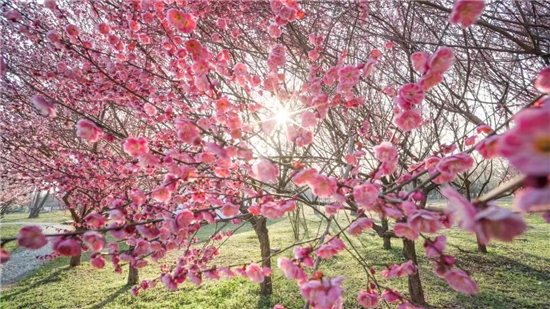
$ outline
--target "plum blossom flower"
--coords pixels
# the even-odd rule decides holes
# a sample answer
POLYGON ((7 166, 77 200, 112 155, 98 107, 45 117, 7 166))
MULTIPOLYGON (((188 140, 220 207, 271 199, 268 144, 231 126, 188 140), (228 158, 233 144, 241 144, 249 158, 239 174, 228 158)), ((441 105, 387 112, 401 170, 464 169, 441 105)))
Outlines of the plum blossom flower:
POLYGON ((175 28, 185 33, 191 33, 196 27, 196 22, 193 15, 174 9, 167 10, 167 19, 170 24, 175 28))
POLYGON ((396 223, 394 227, 394 233, 399 237, 403 237, 413 241, 417 239, 419 237, 419 233, 415 230, 410 227, 409 224, 405 223, 396 223))
POLYGON ((317 170, 313 168, 308 168, 310 169, 304 169, 295 174, 292 178, 292 180, 296 185, 300 186, 304 185, 309 184, 314 181, 315 176, 317 176, 317 170))
POLYGON ((378 293, 376 290, 360 290, 358 293, 357 297, 357 301, 365 308, 373 308, 377 306, 379 300, 378 293))
POLYGON ((164 186, 161 185, 152 191, 151 196, 153 199, 157 201, 157 202, 164 203, 168 202, 171 198, 172 193, 169 189, 164 186))
POLYGON ((410 84, 406 84, 400 88, 399 93, 399 97, 406 101, 408 103, 416 105, 417 104, 421 103, 424 98, 424 91, 421 87, 414 83, 408 83, 410 84))
POLYGON ((544 93, 550 93, 550 66, 547 66, 541 70, 534 83, 535 88, 544 93))
POLYGON ((331 197, 336 193, 338 188, 336 179, 334 177, 330 177, 323 175, 317 175, 314 177, 309 184, 312 189, 313 194, 319 197, 331 197))
POLYGON ((264 275, 262 268, 256 263, 252 263, 247 266, 246 270, 246 274, 248 278, 250 278, 252 282, 257 283, 261 283, 265 280, 264 275))
POLYGON ((32 249, 39 249, 44 246, 47 242, 46 238, 39 226, 25 226, 19 231, 17 239, 18 245, 25 248, 32 249))
POLYGON ((481 244, 488 244, 491 238, 495 238, 504 241, 510 242, 517 236, 522 234, 525 230, 527 226, 522 218, 507 209, 501 208, 493 204, 489 203, 487 208, 480 211, 451 187, 446 187, 441 190, 442 195, 448 200, 448 206, 447 210, 453 217, 459 221, 459 227, 469 232, 476 233, 481 244))
POLYGON ((498 143, 500 138, 501 137, 497 135, 493 135, 482 140, 477 144, 476 143, 475 149, 483 158, 487 159, 491 159, 497 156, 498 154, 498 143))
POLYGON ((478 287, 475 281, 471 279, 465 271, 461 270, 454 270, 447 272, 444 278, 451 287, 457 291, 467 294, 476 294, 478 291, 478 287))
POLYGON ((441 173, 448 174, 457 174, 465 172, 470 169, 474 165, 474 161, 472 157, 466 153, 461 153, 446 157, 440 160, 436 167, 441 173))
POLYGON ((348 231, 350 235, 357 235, 361 234, 364 230, 369 229, 373 227, 373 224, 372 219, 368 218, 360 218, 353 222, 349 227, 348 231))
POLYGON ((77 122, 77 133, 76 131, 77 136, 81 138, 90 142, 97 142, 103 135, 103 131, 93 122, 87 119, 82 119, 77 122))
POLYGON ((550 102, 539 108, 530 108, 522 111, 514 116, 516 126, 503 134, 500 139, 498 145, 498 150, 501 155, 508 159, 510 163, 516 167, 522 172, 528 175, 550 175, 550 102))
POLYGON ((438 49, 432 56, 429 63, 429 71, 432 73, 442 73, 446 71, 453 65, 454 61, 454 54, 452 49, 448 47, 444 46, 438 49))
POLYGON ((87 231, 89 232, 84 233, 82 237, 82 239, 88 246, 94 252, 98 252, 102 250, 105 244, 105 239, 102 234, 98 233, 94 231, 87 231))
POLYGON ((315 308, 324 309, 329 309, 341 298, 343 291, 341 284, 345 278, 339 277, 328 278, 323 276, 321 279, 311 279, 300 284, 300 292, 303 297, 311 303, 315 308))
POLYGON ((280 257, 278 260, 278 266, 289 280, 297 280, 301 281, 307 279, 307 275, 305 271, 300 266, 295 264, 293 261, 288 258, 284 257, 280 257))
POLYGON ((446 236, 442 235, 441 236, 437 236, 433 242, 431 241, 426 240, 424 244, 424 246, 426 250, 426 254, 428 258, 434 258, 438 256, 445 250, 446 244, 446 236))
POLYGON ((396 147, 391 143, 389 142, 383 142, 378 145, 374 147, 375 157, 377 159, 381 162, 391 162, 397 160, 397 155, 398 155, 396 147))
POLYGON ((420 210, 416 212, 408 219, 409 225, 411 228, 417 231, 427 233, 435 233, 440 228, 441 224, 438 214, 430 211, 424 210, 420 210))
POLYGON ((35 95, 31 97, 31 102, 33 105, 38 111, 40 115, 53 118, 56 116, 56 112, 51 101, 39 95, 35 95))
POLYGON ((227 203, 223 205, 221 209, 222 214, 226 217, 233 217, 239 214, 239 207, 240 206, 229 203, 227 203))
POLYGON ((378 195, 380 190, 378 185, 370 183, 366 183, 361 185, 355 186, 353 189, 353 196, 355 201, 359 207, 365 209, 370 210, 375 203, 378 198, 378 195))
POLYGON ((278 167, 266 158, 261 157, 252 167, 253 174, 254 178, 255 178, 263 182, 273 183, 277 181, 277 178, 279 171, 278 167))
POLYGON ((343 241, 336 237, 334 237, 327 242, 321 246, 315 251, 316 255, 324 259, 332 259, 333 256, 345 249, 345 245, 343 241))
POLYGON ((411 55, 411 61, 413 65, 413 68, 421 74, 424 74, 428 69, 428 64, 430 56, 428 53, 424 52, 416 52, 411 55))
POLYGON ((476 22, 481 15, 483 11, 485 5, 484 0, 457 0, 454 4, 449 18, 449 22, 453 24, 461 24, 461 28, 467 28, 476 22))
POLYGON ((130 137, 128 138, 127 138, 124 144, 123 148, 126 153, 133 157, 137 157, 140 155, 149 151, 149 149, 147 145, 147 141, 145 138, 141 137, 136 138, 130 137))
POLYGON ((53 242, 53 248, 59 255, 64 256, 76 256, 80 255, 81 251, 81 247, 79 242, 71 238, 59 238, 58 240, 53 242))
POLYGON ((412 109, 408 110, 404 110, 399 113, 394 120, 394 124, 400 129, 405 132, 409 132, 416 128, 417 128, 421 125, 422 121, 421 112, 417 109, 412 109))
POLYGON ((514 201, 514 209, 520 211, 525 212, 544 211, 542 210, 550 211, 550 188, 537 188, 529 187, 515 194, 514 201))
POLYGON ((95 268, 102 269, 105 265, 105 259, 100 255, 94 255, 90 256, 90 264, 95 268))

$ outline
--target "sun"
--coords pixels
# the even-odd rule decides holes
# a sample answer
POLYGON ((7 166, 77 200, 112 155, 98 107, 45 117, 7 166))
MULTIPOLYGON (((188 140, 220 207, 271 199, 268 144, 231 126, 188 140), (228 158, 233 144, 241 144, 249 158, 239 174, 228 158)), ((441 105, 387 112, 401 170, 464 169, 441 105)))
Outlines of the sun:
POLYGON ((284 108, 280 108, 275 114, 275 118, 278 124, 284 124, 288 121, 290 120, 290 114, 284 108))

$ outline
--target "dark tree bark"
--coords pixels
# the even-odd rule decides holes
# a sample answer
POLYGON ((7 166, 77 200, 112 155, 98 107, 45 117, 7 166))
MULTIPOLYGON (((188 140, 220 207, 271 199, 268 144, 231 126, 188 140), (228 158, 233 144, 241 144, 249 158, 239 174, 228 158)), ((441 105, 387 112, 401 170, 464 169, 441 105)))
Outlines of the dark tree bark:
MULTIPOLYGON (((81 254, 77 255, 79 256, 72 256, 70 260, 70 267, 75 267, 81 264, 81 254)), ((77 232, 81 232, 86 230, 81 228, 80 228, 76 228, 75 231, 77 232)))
POLYGON ((479 237, 476 233, 476 239, 477 243, 478 251, 485 254, 488 252, 487 249, 486 245, 480 243, 479 238, 479 237))
POLYGON ((130 264, 129 269, 128 277, 127 284, 128 285, 135 285, 138 283, 139 279, 139 271, 138 269, 133 267, 130 264))
MULTIPOLYGON (((271 268, 270 249, 270 243, 268 231, 266 222, 267 222, 266 218, 260 217, 251 218, 251 222, 253 226, 259 241, 260 245, 261 254, 262 260, 262 266, 271 268)), ((272 282, 270 276, 266 276, 261 284, 261 296, 272 295, 272 282)))
MULTIPOLYGON (((408 284, 410 297, 413 304, 420 306, 426 305, 422 286, 418 270, 415 275, 408 275, 408 284)), ((406 259, 413 261, 414 265, 418 265, 417 258, 414 241, 403 239, 403 253, 406 259)))
POLYGON ((37 195, 30 209, 28 218, 36 218, 38 217, 40 212, 44 206, 50 194, 50 191, 47 191, 47 192, 43 199, 40 199, 40 192, 37 192, 37 195))
MULTIPOLYGON (((391 237, 389 236, 384 235, 383 238, 383 248, 387 250, 388 250, 392 249, 391 242, 391 237)), ((384 232, 387 232, 389 227, 388 226, 388 222, 387 218, 383 218, 381 221, 381 224, 384 232)))

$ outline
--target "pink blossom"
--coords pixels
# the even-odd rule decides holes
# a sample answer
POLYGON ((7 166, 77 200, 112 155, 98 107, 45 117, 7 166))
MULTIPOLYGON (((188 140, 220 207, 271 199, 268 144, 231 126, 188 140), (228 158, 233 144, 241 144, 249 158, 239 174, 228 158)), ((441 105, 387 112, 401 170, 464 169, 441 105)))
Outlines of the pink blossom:
POLYGON ((547 104, 540 108, 530 108, 522 111, 514 116, 516 126, 505 133, 501 137, 498 144, 498 150, 501 155, 508 159, 510 163, 516 167, 522 172, 528 175, 550 175, 550 105, 547 104))
POLYGON ((391 143, 389 142, 383 142, 378 145, 374 147, 375 157, 377 159, 381 162, 391 162, 397 160, 397 155, 398 155, 396 147, 391 143))
POLYGON ((332 278, 322 277, 323 278, 306 281, 300 284, 300 292, 303 297, 310 302, 311 305, 319 309, 331 309, 334 303, 338 301, 342 297, 343 289, 341 285, 344 279, 343 277, 336 277, 332 278))
POLYGON ((372 228, 373 224, 372 219, 368 218, 359 218, 349 226, 348 233, 351 235, 357 235, 361 234, 364 230, 372 228))
POLYGON ((172 275, 168 273, 166 273, 161 276, 160 281, 164 284, 167 289, 175 291, 176 289, 177 291, 177 284, 172 277, 172 275))
POLYGON ((437 236, 433 242, 431 241, 426 240, 424 244, 424 246, 426 250, 426 254, 428 258, 435 258, 442 254, 442 253, 445 249, 446 245, 446 236, 442 235, 441 236, 437 236))
POLYGON ((448 271, 444 278, 451 287, 455 290, 463 293, 470 294, 476 294, 478 291, 478 287, 475 281, 472 280, 465 271, 461 270, 448 271))
POLYGON ((374 205, 378 198, 378 195, 380 190, 378 185, 370 183, 364 183, 364 184, 353 187, 353 196, 355 201, 359 207, 367 210, 371 210, 373 205, 374 205))
POLYGON ((7 251, 3 249, 0 249, 0 264, 5 264, 10 258, 10 253, 7 251))
POLYGON ((474 217, 476 214, 476 210, 474 206, 465 198, 453 188, 448 186, 441 189, 441 194, 447 199, 448 203, 447 211, 451 214, 454 219, 459 221, 459 227, 463 229, 468 231, 473 232, 475 223, 474 221, 474 217))
POLYGON ((316 250, 316 255, 324 259, 332 259, 333 256, 345 249, 345 245, 341 239, 334 237, 316 250))
POLYGON ((272 24, 268 26, 268 34, 273 38, 279 38, 282 33, 282 31, 280 27, 275 24, 272 24))
POLYGON ((498 154, 498 143, 501 137, 497 135, 493 135, 482 140, 475 146, 475 150, 477 150, 479 154, 485 158, 486 159, 491 159, 497 156, 498 154))
POLYGON ((399 237, 403 237, 413 241, 417 239, 419 237, 419 233, 414 229, 413 229, 406 223, 396 223, 394 227, 394 233, 399 237))
POLYGON ((446 71, 453 65, 454 61, 454 56, 453 51, 450 47, 443 46, 438 49, 432 56, 429 63, 430 72, 435 73, 442 73, 446 71))
POLYGON ((120 225, 115 222, 113 222, 108 225, 109 230, 109 234, 114 238, 120 240, 126 238, 127 234, 128 234, 124 228, 123 225, 122 227, 121 225, 119 229, 114 229, 120 225))
POLYGON ((197 128, 194 124, 187 120, 183 119, 180 119, 176 121, 176 126, 178 138, 183 141, 189 144, 193 144, 199 140, 200 136, 199 132, 197 128))
POLYGON ((349 65, 342 67, 338 72, 339 79, 339 83, 344 85, 347 89, 348 88, 352 87, 358 83, 360 76, 360 72, 355 66, 351 65, 349 65))
POLYGON ((338 188, 336 179, 335 178, 322 175, 318 175, 314 176, 310 183, 309 183, 313 193, 314 194, 319 197, 332 197, 336 192, 338 188))
POLYGON ((378 304, 378 292, 375 290, 360 290, 358 293, 357 297, 357 301, 365 308, 373 308, 377 306, 378 304))
POLYGON ((440 172, 447 174, 456 174, 463 173, 469 170, 473 166, 474 162, 472 157, 466 153, 461 153, 446 157, 440 160, 436 167, 440 172))
POLYGON ((257 283, 262 283, 264 280, 264 274, 262 269, 259 265, 255 263, 252 263, 247 266, 246 271, 246 276, 250 278, 252 282, 257 283))
POLYGON ((401 98, 407 102, 411 104, 417 104, 421 103, 424 98, 424 92, 421 87, 414 83, 410 83, 401 87, 398 93, 401 98))
POLYGON ((99 32, 105 35, 109 33, 110 31, 110 27, 105 23, 101 23, 99 24, 98 24, 97 28, 99 32))
POLYGON ((411 61, 413 65, 413 68, 421 74, 424 74, 428 69, 428 63, 430 56, 428 53, 424 52, 416 52, 411 55, 411 61))
POLYGON ((443 73, 433 72, 430 71, 429 73, 425 75, 420 79, 419 78, 418 84, 422 90, 427 91, 429 90, 438 84, 442 81, 443 81, 443 73))
POLYGON ((137 157, 140 155, 149 151, 149 149, 147 145, 147 141, 145 138, 141 137, 135 138, 130 137, 128 138, 127 138, 124 144, 123 148, 126 153, 133 157, 137 157))
POLYGON ((531 212, 546 211, 550 210, 550 192, 549 188, 539 188, 529 187, 522 190, 515 194, 514 201, 514 209, 518 211, 525 212, 531 212))
POLYGON ((105 265, 105 259, 100 255, 92 255, 90 258, 90 264, 95 268, 102 269, 105 265))
POLYGON ((144 191, 138 188, 134 188, 136 189, 132 189, 129 195, 132 201, 136 206, 140 206, 144 204, 146 202, 147 198, 144 191))
POLYGON ((89 227, 93 229, 98 229, 103 227, 107 221, 108 219, 100 214, 96 213, 92 213, 87 215, 84 219, 84 220, 89 227))
POLYGON ((550 66, 547 66, 541 70, 534 83, 535 88, 544 93, 550 93, 550 66))
POLYGON ((105 239, 102 234, 98 233, 94 231, 89 231, 85 233, 84 233, 82 237, 82 239, 93 252, 98 252, 102 250, 105 244, 105 239))
POLYGON ((222 214, 226 217, 233 217, 239 214, 239 207, 240 206, 229 203, 225 203, 221 209, 222 214))
POLYGON ((71 238, 66 238, 68 239, 62 239, 53 243, 53 248, 59 255, 64 256, 76 256, 80 255, 81 251, 81 247, 79 242, 71 238))
POLYGON ((301 113, 302 126, 307 127, 314 127, 317 123, 317 121, 314 113, 310 111, 305 111, 301 113))
POLYGON ((278 266, 289 280, 303 280, 307 279, 307 275, 305 271, 299 266, 297 265, 289 259, 285 257, 280 257, 278 260, 278 266))
POLYGON ((391 289, 385 289, 382 293, 381 297, 385 300, 391 303, 392 303, 402 298, 402 297, 398 291, 391 289))
POLYGON ((273 202, 269 202, 264 204, 261 206, 261 214, 269 219, 274 220, 279 218, 283 216, 285 212, 285 209, 279 205, 273 202))
POLYGON ((279 171, 278 167, 266 158, 261 157, 252 167, 253 176, 260 181, 265 182, 272 183, 276 182, 279 171))
POLYGON ((49 117, 54 118, 56 115, 56 110, 55 110, 51 101, 39 95, 35 95, 31 97, 31 102, 33 105, 38 111, 40 115, 49 117))
POLYGON ((25 248, 32 249, 39 249, 43 247, 47 242, 46 238, 39 226, 25 226, 19 231, 17 239, 18 245, 25 248))
POLYGON ((81 138, 90 142, 97 142, 103 135, 103 131, 93 122, 87 119, 82 119, 77 122, 77 133, 76 131, 77 136, 81 138))
POLYGON ((196 27, 196 22, 191 14, 185 13, 181 11, 175 9, 171 9, 167 11, 167 19, 170 24, 177 29, 185 33, 191 33, 196 27))
POLYGON ((304 169, 295 174, 292 178, 292 180, 296 185, 301 186, 307 184, 309 184, 308 185, 314 181, 315 176, 317 176, 317 170, 313 168, 308 168, 310 169, 304 169))
POLYGON ((421 125, 422 121, 421 112, 417 109, 412 109, 408 110, 404 110, 399 113, 394 120, 394 124, 400 129, 405 132, 409 132, 416 128, 417 128, 421 125))
POLYGON ((234 67, 234 72, 236 76, 241 76, 246 75, 248 71, 248 67, 244 64, 239 62, 240 63, 236 63, 234 67))
POLYGON ((158 202, 163 203, 164 203, 168 202, 171 198, 172 192, 167 188, 164 186, 160 186, 158 187, 152 191, 151 196, 152 198, 158 202))
POLYGON ((408 221, 409 225, 412 229, 420 232, 429 233, 435 233, 440 228, 441 224, 439 218, 439 214, 425 210, 419 210, 410 217, 408 221))
POLYGON ((456 0, 452 9, 451 14, 449 18, 449 22, 453 24, 461 24, 461 28, 467 28, 476 22, 481 15, 483 11, 485 4, 483 0, 456 0))
POLYGON ((476 231, 480 244, 488 244, 491 238, 495 238, 502 241, 511 242, 517 236, 521 235, 526 230, 527 226, 522 218, 507 209, 498 207, 495 205, 490 205, 490 206, 476 214, 474 218, 476 222, 476 231))

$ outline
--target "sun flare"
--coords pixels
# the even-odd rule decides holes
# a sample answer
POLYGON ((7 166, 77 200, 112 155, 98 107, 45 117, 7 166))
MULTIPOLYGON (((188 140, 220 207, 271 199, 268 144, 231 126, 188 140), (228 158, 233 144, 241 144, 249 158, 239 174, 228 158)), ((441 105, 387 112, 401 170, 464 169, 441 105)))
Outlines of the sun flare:
POLYGON ((275 115, 275 118, 278 124, 283 124, 290 120, 290 114, 284 109, 282 108, 278 110, 275 115))

